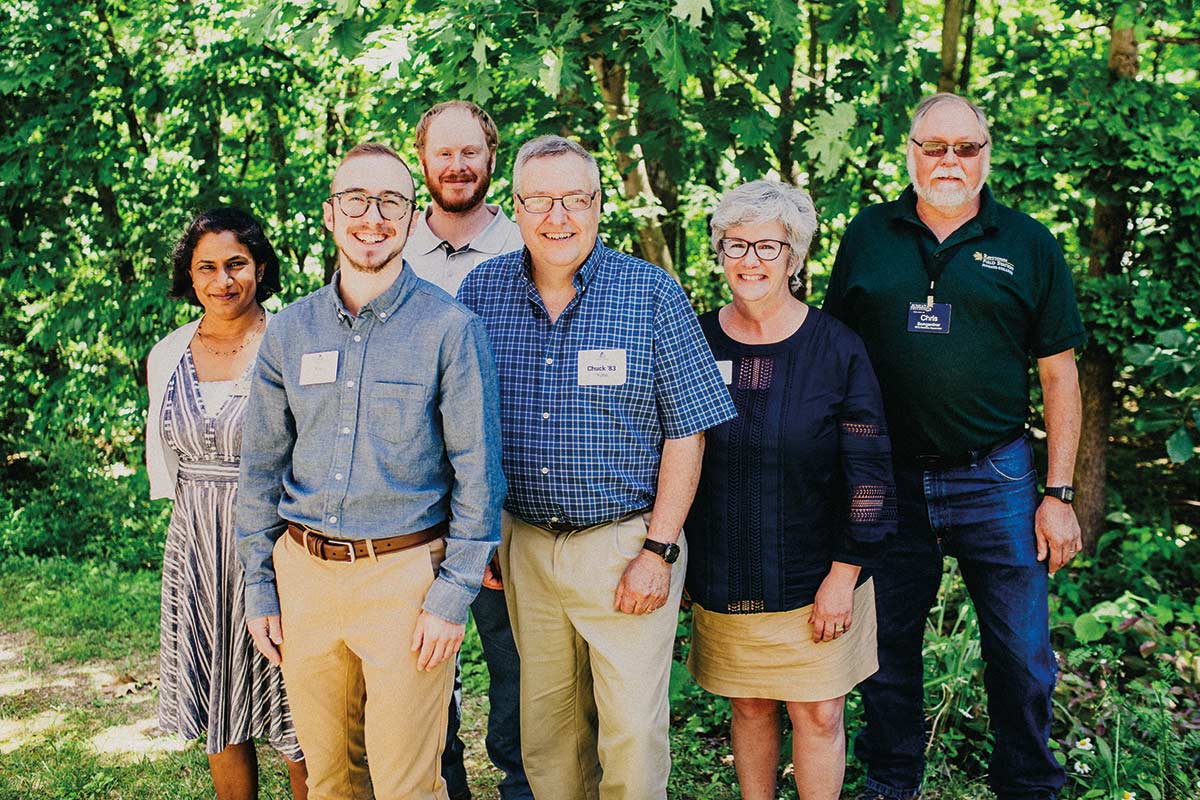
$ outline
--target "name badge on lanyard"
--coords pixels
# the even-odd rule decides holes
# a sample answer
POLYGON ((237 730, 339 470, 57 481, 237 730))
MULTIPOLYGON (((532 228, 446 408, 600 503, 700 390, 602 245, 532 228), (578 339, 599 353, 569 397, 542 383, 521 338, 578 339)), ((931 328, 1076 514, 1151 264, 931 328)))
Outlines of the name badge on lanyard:
POLYGON ((946 334, 950 333, 951 311, 951 304, 945 303, 926 303, 914 302, 909 304, 907 332, 946 334))

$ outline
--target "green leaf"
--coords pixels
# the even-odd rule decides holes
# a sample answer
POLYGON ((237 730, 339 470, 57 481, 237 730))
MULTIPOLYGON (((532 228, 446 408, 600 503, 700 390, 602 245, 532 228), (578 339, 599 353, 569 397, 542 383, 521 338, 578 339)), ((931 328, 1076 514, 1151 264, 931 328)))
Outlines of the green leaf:
POLYGON ((712 16, 713 10, 710 0, 677 0, 671 11, 672 15, 684 21, 693 28, 700 28, 703 14, 707 13, 712 16))
POLYGON ((1181 426, 1167 439, 1166 446, 1168 455, 1172 463, 1185 463, 1193 456, 1194 446, 1190 433, 1185 426, 1181 426))
POLYGON ((853 105, 847 101, 833 104, 830 109, 817 112, 813 119, 810 138, 805 144, 805 150, 808 156, 816 162, 816 176, 822 179, 829 179, 835 176, 845 159, 851 154, 850 133, 857 121, 856 113, 853 105))
POLYGON ((538 81, 548 96, 557 97, 560 88, 562 69, 562 59, 561 52, 557 50, 550 50, 543 55, 542 66, 538 75, 538 81))
POLYGON ((1144 366, 1152 361, 1157 351, 1154 346, 1142 343, 1138 343, 1129 346, 1125 348, 1123 353, 1125 360, 1134 366, 1144 366))
POLYGON ((1085 613, 1076 619, 1073 626, 1076 637, 1081 643, 1088 643, 1100 640, 1108 632, 1108 626, 1101 622, 1092 613, 1085 613))

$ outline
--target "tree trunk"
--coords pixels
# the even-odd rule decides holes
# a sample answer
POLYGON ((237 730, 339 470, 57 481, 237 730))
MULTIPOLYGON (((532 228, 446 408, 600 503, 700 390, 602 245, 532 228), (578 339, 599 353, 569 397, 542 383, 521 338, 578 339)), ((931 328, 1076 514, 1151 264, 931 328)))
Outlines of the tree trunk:
MULTIPOLYGON (((1113 356, 1101 347, 1093 344, 1086 347, 1080 360, 1080 387, 1083 398, 1083 424, 1074 480, 1077 491, 1075 505, 1082 532, 1085 549, 1091 553, 1102 530, 1105 516, 1105 488, 1107 476, 1107 454, 1109 426, 1116 398, 1113 388, 1116 366, 1113 356)), ((1126 199, 1108 190, 1108 183, 1102 175, 1094 210, 1088 271, 1090 277, 1121 274, 1123 258, 1127 248, 1130 214, 1126 199)), ((1114 81, 1133 80, 1138 72, 1138 46, 1133 28, 1114 28, 1110 42, 1109 69, 1114 81)))
POLYGON ((975 35, 976 5, 976 0, 967 0, 965 14, 964 50, 961 68, 957 83, 959 91, 964 94, 969 94, 969 87, 973 58, 973 48, 975 35))
MULTIPOLYGON (((630 201, 640 200, 651 207, 659 205, 650 185, 640 146, 635 144, 629 149, 622 140, 635 135, 629 112, 626 71, 623 65, 614 63, 603 56, 590 56, 589 61, 595 75, 604 102, 606 115, 610 122, 608 138, 622 179, 623 196, 630 201)), ((644 259, 660 266, 677 279, 673 258, 660 221, 655 217, 640 218, 637 232, 639 245, 644 259)))
POLYGON ((938 92, 954 92, 956 84, 956 77, 958 58, 958 44, 962 28, 964 0, 945 0, 943 19, 941 50, 941 71, 938 82, 938 92))

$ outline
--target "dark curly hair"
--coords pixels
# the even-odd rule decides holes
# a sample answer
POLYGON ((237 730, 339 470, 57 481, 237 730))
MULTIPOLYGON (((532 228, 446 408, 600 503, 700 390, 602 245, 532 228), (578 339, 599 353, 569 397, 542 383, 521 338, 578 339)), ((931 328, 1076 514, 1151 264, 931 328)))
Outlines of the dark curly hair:
POLYGON ((172 256, 172 283, 170 293, 171 297, 187 299, 193 305, 201 305, 194 291, 190 272, 192 257, 196 246, 203 234, 212 233, 232 232, 241 244, 246 247, 258 267, 262 269, 262 279, 257 281, 256 300, 261 303, 281 289, 279 260, 275 251, 256 219, 240 209, 232 207, 224 207, 205 211, 194 219, 175 246, 172 256))

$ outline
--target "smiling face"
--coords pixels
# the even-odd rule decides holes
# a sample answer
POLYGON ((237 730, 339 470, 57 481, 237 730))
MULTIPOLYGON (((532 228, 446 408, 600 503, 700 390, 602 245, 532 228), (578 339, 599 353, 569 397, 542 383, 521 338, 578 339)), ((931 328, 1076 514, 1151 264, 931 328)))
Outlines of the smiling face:
MULTIPOLYGON (((910 140, 907 151, 908 171, 918 197, 928 205, 940 209, 957 209, 971 203, 981 191, 990 170, 990 145, 973 158, 962 158, 955 155, 951 147, 943 157, 931 157, 923 154, 918 146, 910 140)), ((911 138, 921 142, 932 140, 945 142, 952 145, 959 142, 986 142, 987 137, 971 109, 959 102, 944 102, 934 107, 922 118, 913 131, 911 138)))
POLYGON ((256 264, 249 250, 232 231, 207 232, 199 238, 193 251, 190 272, 192 287, 206 314, 225 319, 235 319, 255 308, 260 267, 256 264))
MULTIPOLYGON (((539 214, 526 211, 519 198, 514 197, 515 220, 520 229, 524 243, 529 250, 534 269, 558 272, 573 272, 588 258, 597 240, 601 202, 597 194, 589 208, 581 211, 566 211, 561 202, 555 202, 549 211, 539 214)), ((598 190, 589 164, 573 153, 531 159, 522 166, 519 181, 520 195, 525 197, 542 196, 560 197, 570 194, 592 194, 598 190)))
POLYGON ((475 209, 486 197, 494 167, 494 155, 489 152, 487 140, 480 123, 466 108, 450 107, 434 117, 428 127, 423 150, 418 154, 429 191, 437 206, 450 213, 463 213, 475 209))
MULTIPOLYGON (((784 247, 777 258, 766 262, 759 257, 751 246, 743 257, 736 259, 722 254, 718 256, 735 301, 748 302, 790 298, 788 283, 790 275, 789 266, 793 261, 790 247, 784 247)), ((788 238, 786 229, 780 221, 734 226, 724 231, 723 239, 740 239, 750 243, 766 239, 787 242, 788 238)))
MULTIPOLYGON (((341 209, 337 200, 331 199, 323 204, 324 224, 332 234, 339 253, 339 267, 367 273, 377 273, 401 263, 401 255, 414 219, 411 203, 401 219, 385 220, 381 215, 376 201, 369 202, 366 213, 356 218, 347 216, 341 209)), ((331 194, 352 190, 376 197, 395 192, 407 198, 413 198, 413 182, 404 164, 395 158, 381 154, 366 154, 355 156, 343 162, 334 176, 331 194)))

